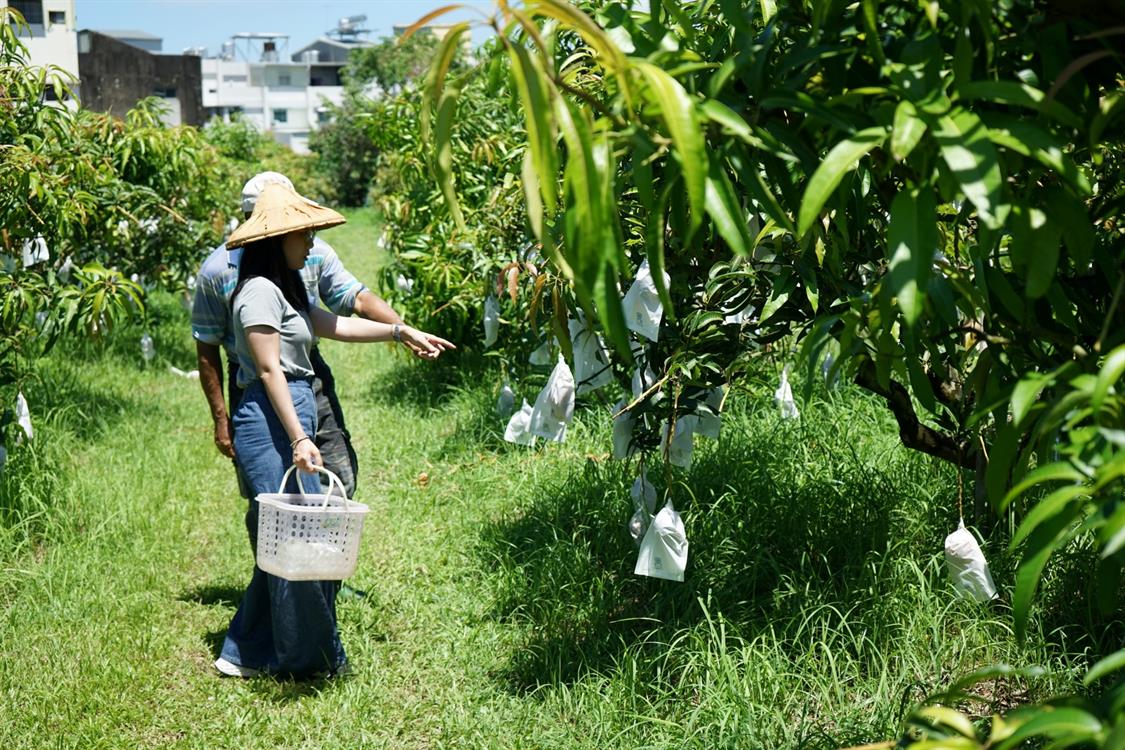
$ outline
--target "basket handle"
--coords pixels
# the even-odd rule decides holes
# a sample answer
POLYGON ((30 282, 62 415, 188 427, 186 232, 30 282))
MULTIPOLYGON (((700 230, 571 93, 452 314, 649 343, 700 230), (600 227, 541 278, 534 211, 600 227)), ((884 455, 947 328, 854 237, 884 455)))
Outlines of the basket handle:
MULTIPOLYGON (((336 474, 321 466, 314 466, 315 470, 329 476, 329 491, 325 495, 321 508, 326 508, 331 491, 333 481, 339 488, 339 493, 344 502, 345 510, 348 506, 349 502, 342 481, 336 474)), ((292 464, 283 477, 277 494, 283 494, 290 475, 297 469, 296 464, 292 464)), ((302 484, 298 479, 297 485, 299 492, 302 497, 307 497, 302 484)))

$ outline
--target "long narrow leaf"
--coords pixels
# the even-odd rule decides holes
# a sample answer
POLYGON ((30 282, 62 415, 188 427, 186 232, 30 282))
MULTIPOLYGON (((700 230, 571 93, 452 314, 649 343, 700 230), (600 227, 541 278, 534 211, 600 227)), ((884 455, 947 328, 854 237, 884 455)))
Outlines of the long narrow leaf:
POLYGON ((545 78, 534 64, 526 48, 512 42, 507 42, 512 74, 524 110, 525 124, 528 135, 528 147, 531 151, 532 161, 539 178, 538 182, 548 214, 554 214, 557 209, 557 177, 558 167, 556 145, 556 135, 550 115, 552 107, 550 91, 545 82, 545 78))
POLYGON ((892 203, 890 224, 888 230, 887 253, 889 257, 889 270, 886 281, 888 292, 894 296, 908 326, 913 326, 924 310, 925 292, 934 254, 938 247, 936 204, 932 190, 926 185, 920 189, 900 192, 892 203))
POLYGON ((797 236, 804 236, 809 231, 824 205, 842 180, 845 174, 855 168, 861 158, 886 140, 887 131, 880 127, 864 129, 833 147, 815 171, 810 180, 801 203, 797 227, 797 236))
POLYGON ((727 243, 735 254, 741 256, 748 256, 753 246, 753 240, 750 236, 744 211, 721 164, 718 157, 709 159, 710 167, 706 185, 706 209, 719 233, 727 243))
POLYGON ((639 62, 636 67, 646 81, 649 95, 658 108, 673 141, 683 175, 691 210, 689 234, 693 234, 700 224, 705 210, 705 200, 707 169, 704 140, 694 101, 681 84, 661 69, 649 63, 639 62))
POLYGON ((988 130, 978 116, 966 109, 956 109, 951 113, 937 118, 934 134, 939 144, 942 156, 968 199, 976 208, 983 223, 990 229, 997 229, 1002 226, 1009 210, 1002 197, 1002 177, 997 153, 989 138, 988 130))

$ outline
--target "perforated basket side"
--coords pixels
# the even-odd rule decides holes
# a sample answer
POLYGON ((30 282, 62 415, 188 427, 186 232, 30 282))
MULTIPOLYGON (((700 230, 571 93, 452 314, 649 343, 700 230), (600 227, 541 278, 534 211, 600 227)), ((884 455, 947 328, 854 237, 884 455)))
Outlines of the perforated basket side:
POLYGON ((349 501, 345 504, 339 497, 330 496, 326 508, 324 495, 263 494, 259 496, 258 566, 264 571, 291 580, 338 580, 350 576, 355 571, 364 518, 370 509, 366 505, 349 501))

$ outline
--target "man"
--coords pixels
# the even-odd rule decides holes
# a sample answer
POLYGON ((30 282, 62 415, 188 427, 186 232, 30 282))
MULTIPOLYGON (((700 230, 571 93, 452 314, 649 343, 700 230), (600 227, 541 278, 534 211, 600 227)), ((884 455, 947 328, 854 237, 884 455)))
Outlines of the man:
MULTIPOLYGON (((228 417, 242 397, 237 385, 238 359, 233 356, 234 338, 230 317, 230 298, 237 282, 241 249, 228 250, 221 244, 205 260, 197 276, 195 296, 192 309, 192 334, 196 344, 201 387, 209 406, 214 426, 214 442, 220 452, 234 461, 242 495, 248 496, 232 443, 232 426, 228 417), (229 409, 223 398, 221 347, 227 351, 229 409)), ((355 314, 373 321, 391 324, 403 322, 400 316, 384 301, 371 292, 345 269, 333 249, 317 237, 301 274, 312 302, 323 301, 330 310, 341 316, 355 314)), ((333 375, 315 346, 310 357, 315 374, 313 386, 317 402, 318 426, 315 441, 327 469, 339 476, 349 497, 354 497, 357 461, 335 391, 333 375)), ((242 191, 242 211, 249 217, 261 191, 267 184, 277 183, 293 189, 290 179, 276 172, 263 172, 248 180, 242 191)))

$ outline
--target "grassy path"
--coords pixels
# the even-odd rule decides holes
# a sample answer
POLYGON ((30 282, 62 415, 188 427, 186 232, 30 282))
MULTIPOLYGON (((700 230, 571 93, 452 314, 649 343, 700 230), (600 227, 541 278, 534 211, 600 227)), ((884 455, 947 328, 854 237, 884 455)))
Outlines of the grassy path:
MULTIPOLYGON (((1042 639, 1020 647, 1008 637, 1005 615, 950 601, 936 557, 952 498, 949 477, 901 449, 874 408, 797 429, 780 424, 771 410, 746 407, 725 447, 701 449, 686 515, 694 559, 687 585, 633 578, 633 545, 622 533, 629 511, 627 469, 604 461, 606 418, 598 409, 581 414, 566 444, 536 452, 509 448, 497 439, 490 382, 408 362, 386 347, 325 344, 360 458, 360 499, 372 506, 355 585, 370 592, 367 599, 340 603, 341 631, 356 673, 346 679, 305 684, 220 679, 209 666, 249 574, 251 561, 232 469, 211 446, 209 422, 197 383, 167 373, 168 363, 188 369, 194 358, 182 310, 168 305, 154 310, 159 361, 141 370, 135 340, 122 334, 107 349, 51 358, 44 392, 30 394, 34 414, 50 414, 38 427, 37 454, 11 461, 0 486, 26 508, 49 507, 36 521, 40 542, 29 546, 16 531, 0 539, 0 746, 7 748, 706 747, 831 747, 892 737, 903 705, 957 673, 993 660, 1055 665, 1045 681, 996 687, 1027 695, 1067 686, 1081 665, 1042 639), (18 483, 11 472, 39 466, 36 478, 18 483)), ((359 212, 329 237, 356 275, 374 281, 377 268, 371 215, 359 212)))

